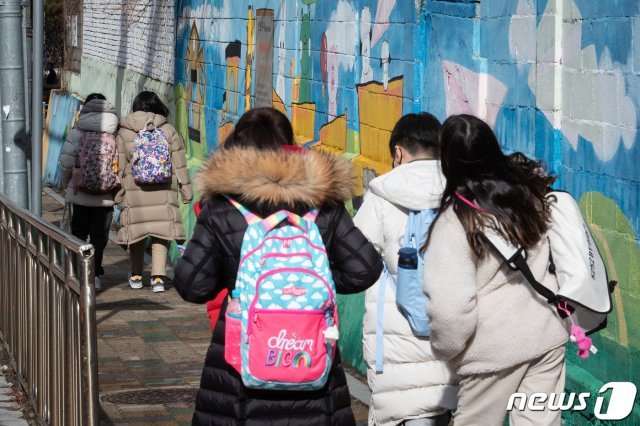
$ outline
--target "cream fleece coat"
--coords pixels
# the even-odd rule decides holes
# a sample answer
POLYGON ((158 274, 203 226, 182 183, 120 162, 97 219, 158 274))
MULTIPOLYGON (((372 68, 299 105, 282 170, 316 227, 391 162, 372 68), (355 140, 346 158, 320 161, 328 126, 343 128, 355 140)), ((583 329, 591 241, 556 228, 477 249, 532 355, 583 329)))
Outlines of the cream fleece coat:
POLYGON ((115 113, 115 108, 106 100, 95 99, 86 103, 82 108, 76 124, 68 134, 62 149, 60 158, 61 174, 61 187, 66 190, 66 201, 78 205, 93 207, 110 207, 114 205, 114 193, 100 194, 90 194, 79 190, 75 191, 71 178, 73 169, 76 163, 82 138, 86 131, 104 133, 115 134, 118 129, 118 119, 115 113))
MULTIPOLYGON (((372 392, 372 403, 370 407, 370 424, 381 426, 397 424, 403 420, 435 416, 457 406, 457 379, 445 361, 441 361, 434 355, 428 338, 418 338, 413 334, 407 321, 397 308, 394 291, 387 285, 384 301, 377 298, 381 279, 366 292, 363 328, 363 348, 369 386, 372 392), (384 371, 380 375, 375 372, 376 334, 377 308, 379 303, 384 303, 384 371)), ((382 255, 392 275, 396 280, 398 251, 403 241, 409 210, 420 210, 438 207, 445 180, 440 171, 439 162, 434 160, 420 160, 399 166, 388 173, 373 179, 370 183, 370 188, 353 222, 373 244, 382 255)))
MULTIPOLYGON (((530 361, 567 342, 568 334, 558 314, 528 283, 520 271, 511 271, 493 251, 484 259, 478 259, 472 251, 461 223, 452 208, 448 208, 434 223, 430 243, 425 254, 425 291, 429 297, 427 307, 430 317, 431 339, 434 352, 444 359, 451 360, 460 375, 470 375, 497 372, 530 361)), ((554 292, 558 290, 557 278, 548 271, 550 246, 546 237, 528 252, 528 263, 533 274, 541 283, 554 292)))

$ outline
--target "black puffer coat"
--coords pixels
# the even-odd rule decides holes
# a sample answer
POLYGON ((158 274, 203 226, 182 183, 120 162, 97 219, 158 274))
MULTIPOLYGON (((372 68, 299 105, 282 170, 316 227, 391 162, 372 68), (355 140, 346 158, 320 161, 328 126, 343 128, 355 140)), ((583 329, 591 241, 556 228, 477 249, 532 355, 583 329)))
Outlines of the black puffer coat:
MULTIPOLYGON (((182 259, 176 267, 174 285, 184 299, 196 303, 203 303, 214 298, 223 288, 234 289, 242 239, 247 226, 244 217, 221 194, 232 194, 255 213, 263 217, 284 207, 302 215, 313 206, 321 206, 316 222, 322 235, 331 265, 337 292, 352 293, 363 291, 375 282, 382 270, 381 260, 374 248, 354 225, 342 202, 349 197, 352 183, 350 164, 340 159, 315 152, 304 153, 260 152, 244 149, 220 149, 208 162, 200 177, 204 203, 192 238, 182 259)), ((350 399, 339 351, 336 355, 327 385, 319 391, 270 391, 245 388, 239 375, 224 359, 225 326, 224 321, 225 301, 207 354, 193 420, 195 425, 271 425, 338 426, 355 424, 350 405, 350 399)))

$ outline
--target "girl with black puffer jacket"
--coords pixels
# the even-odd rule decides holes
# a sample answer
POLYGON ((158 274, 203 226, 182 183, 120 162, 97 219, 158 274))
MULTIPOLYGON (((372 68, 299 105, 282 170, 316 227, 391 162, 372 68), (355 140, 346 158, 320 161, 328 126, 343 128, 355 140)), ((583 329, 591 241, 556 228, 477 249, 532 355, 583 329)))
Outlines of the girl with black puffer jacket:
MULTIPOLYGON (((184 299, 196 303, 204 303, 212 299, 225 288, 230 292, 235 286, 242 240, 247 226, 244 216, 225 198, 224 194, 232 196, 258 216, 265 217, 284 208, 301 216, 317 206, 320 212, 316 222, 325 245, 337 292, 345 294, 364 291, 374 283, 382 271, 381 259, 374 248, 354 225, 343 204, 351 196, 352 180, 350 164, 340 158, 314 151, 297 152, 293 148, 293 131, 287 117, 272 108, 256 108, 245 113, 224 145, 208 161, 200 176, 200 190, 203 195, 202 209, 191 240, 175 270, 174 286, 184 299)), ((291 391, 252 389, 244 386, 240 375, 224 359, 226 304, 225 300, 218 320, 206 358, 193 419, 195 425, 325 425, 355 425, 350 405, 350 398, 339 352, 335 354, 327 383, 322 389, 314 391, 291 391)))

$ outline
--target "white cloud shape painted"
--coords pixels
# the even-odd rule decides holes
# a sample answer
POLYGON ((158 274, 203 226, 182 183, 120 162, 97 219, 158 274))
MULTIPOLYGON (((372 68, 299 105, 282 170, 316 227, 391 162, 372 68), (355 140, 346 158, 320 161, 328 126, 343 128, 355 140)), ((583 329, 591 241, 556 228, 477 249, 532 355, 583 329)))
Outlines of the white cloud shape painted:
POLYGON ((536 22, 535 9, 532 0, 519 0, 517 13, 511 20, 509 45, 511 54, 518 62, 531 62, 528 81, 529 86, 536 96, 536 104, 556 130, 560 130, 573 149, 577 149, 580 137, 592 144, 596 156, 606 162, 614 156, 622 143, 628 150, 634 145, 637 133, 637 114, 635 105, 626 92, 626 82, 620 66, 612 61, 610 52, 606 46, 599 59, 594 45, 582 46, 582 17, 573 0, 564 1, 563 16, 571 19, 563 21, 561 37, 552 37, 556 32, 556 18, 553 9, 553 2, 549 2, 537 28, 531 24, 536 22))
MULTIPOLYGON (((202 19, 211 18, 213 15, 213 9, 211 5, 207 3, 204 3, 192 9, 189 4, 183 8, 180 13, 180 17, 178 27, 178 35, 187 29, 190 29, 193 21, 193 19, 202 19)), ((207 27, 203 28, 200 25, 198 29, 201 38, 208 33, 207 27)))

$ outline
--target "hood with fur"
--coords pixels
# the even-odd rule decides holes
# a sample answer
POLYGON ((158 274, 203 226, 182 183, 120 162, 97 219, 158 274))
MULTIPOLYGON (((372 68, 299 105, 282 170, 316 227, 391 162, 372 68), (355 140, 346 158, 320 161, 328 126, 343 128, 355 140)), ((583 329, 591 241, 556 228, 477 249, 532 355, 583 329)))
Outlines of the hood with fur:
POLYGON ((272 205, 286 207, 301 205, 317 207, 327 204, 337 204, 352 197, 353 177, 351 164, 345 160, 333 155, 310 150, 300 153, 283 151, 262 151, 244 148, 233 148, 229 149, 219 148, 206 163, 198 178, 198 187, 205 200, 220 194, 238 194, 241 201, 261 205, 272 205))

